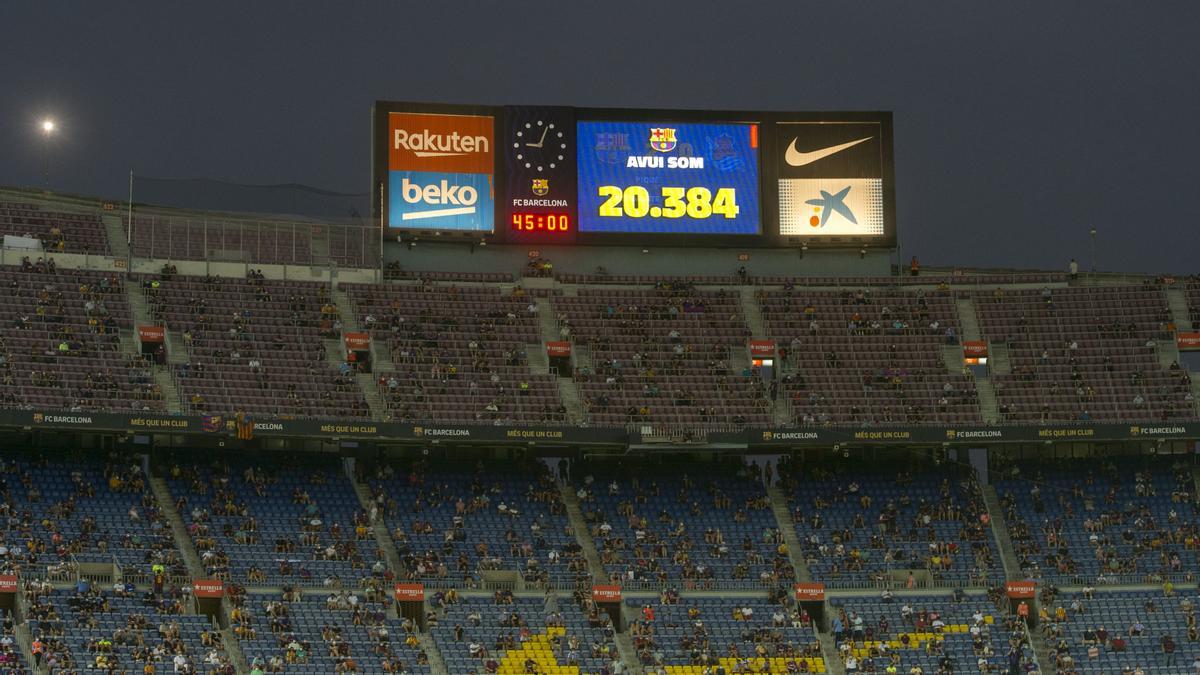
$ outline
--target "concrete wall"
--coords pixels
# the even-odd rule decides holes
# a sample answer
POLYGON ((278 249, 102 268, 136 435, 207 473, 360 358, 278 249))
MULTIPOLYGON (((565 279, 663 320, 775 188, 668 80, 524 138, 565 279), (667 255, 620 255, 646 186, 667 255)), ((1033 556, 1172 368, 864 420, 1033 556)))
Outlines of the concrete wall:
POLYGON ((591 273, 600 265, 615 275, 733 275, 743 264, 751 275, 828 276, 885 276, 891 273, 891 255, 890 251, 870 251, 861 259, 857 251, 807 251, 802 258, 799 249, 715 248, 694 248, 680 249, 603 246, 471 246, 464 243, 436 243, 421 241, 410 249, 407 244, 389 243, 385 248, 385 259, 389 262, 397 261, 406 271, 432 271, 465 270, 483 272, 519 272, 534 250, 552 261, 558 273, 591 273), (750 257, 744 263, 737 259, 742 253, 750 257))

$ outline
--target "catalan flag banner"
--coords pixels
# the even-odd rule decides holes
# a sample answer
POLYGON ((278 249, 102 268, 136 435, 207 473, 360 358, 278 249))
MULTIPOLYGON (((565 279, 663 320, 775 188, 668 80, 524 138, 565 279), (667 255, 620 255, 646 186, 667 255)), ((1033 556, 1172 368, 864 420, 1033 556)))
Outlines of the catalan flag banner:
POLYGON ((236 417, 236 437, 240 440, 252 440, 254 436, 254 422, 249 416, 243 413, 238 413, 236 417))

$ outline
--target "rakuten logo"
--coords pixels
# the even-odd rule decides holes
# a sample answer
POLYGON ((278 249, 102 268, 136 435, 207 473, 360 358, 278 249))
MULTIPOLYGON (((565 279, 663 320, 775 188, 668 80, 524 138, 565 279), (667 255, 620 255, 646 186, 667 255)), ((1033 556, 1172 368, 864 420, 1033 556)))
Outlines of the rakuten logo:
POLYGON ((418 157, 441 157, 490 152, 489 138, 482 136, 460 135, 457 130, 447 134, 434 133, 427 129, 423 129, 418 133, 399 128, 394 131, 394 149, 405 149, 411 151, 418 157))

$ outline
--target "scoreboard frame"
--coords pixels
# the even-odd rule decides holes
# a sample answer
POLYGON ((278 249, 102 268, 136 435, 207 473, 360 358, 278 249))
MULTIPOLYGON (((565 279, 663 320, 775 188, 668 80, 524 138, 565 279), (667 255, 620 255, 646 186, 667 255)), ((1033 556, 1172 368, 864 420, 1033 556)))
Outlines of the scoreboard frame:
MULTIPOLYGON (((667 110, 636 108, 568 108, 546 105, 518 105, 506 106, 377 101, 372 108, 372 133, 371 154, 373 214, 384 230, 383 235, 423 239, 483 241, 494 244, 665 247, 762 248, 858 249, 894 249, 897 244, 896 206, 892 112, 888 111, 823 111, 667 110), (508 147, 505 132, 511 112, 527 108, 573 112, 573 124, 588 122, 622 122, 700 124, 758 124, 758 150, 759 230, 757 234, 697 234, 678 232, 579 232, 578 197, 572 185, 570 232, 515 234, 510 226, 508 147), (388 120, 391 113, 481 116, 492 117, 493 161, 491 181, 495 194, 492 231, 407 228, 389 223, 391 204, 388 188, 389 156, 388 120), (837 125, 873 125, 879 129, 878 143, 871 144, 870 152, 877 153, 883 230, 881 234, 781 234, 780 182, 786 148, 795 141, 785 129, 792 124, 806 124, 822 133, 836 133, 837 125)), ((577 149, 572 147, 568 159, 573 164, 572 174, 578 182, 577 149)))

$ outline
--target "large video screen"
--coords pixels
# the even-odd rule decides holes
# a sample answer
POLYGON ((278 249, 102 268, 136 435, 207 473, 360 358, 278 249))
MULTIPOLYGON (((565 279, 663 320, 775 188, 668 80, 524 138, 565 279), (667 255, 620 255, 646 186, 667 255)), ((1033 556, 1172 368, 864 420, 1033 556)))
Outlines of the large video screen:
POLYGON ((756 235, 760 233, 759 130, 758 124, 584 121, 577 123, 579 233, 646 233, 714 235, 756 235))

